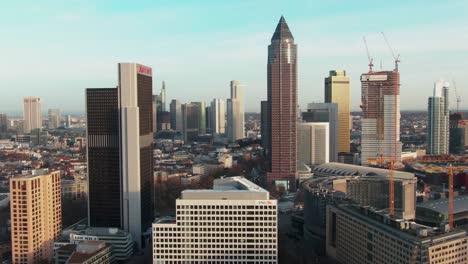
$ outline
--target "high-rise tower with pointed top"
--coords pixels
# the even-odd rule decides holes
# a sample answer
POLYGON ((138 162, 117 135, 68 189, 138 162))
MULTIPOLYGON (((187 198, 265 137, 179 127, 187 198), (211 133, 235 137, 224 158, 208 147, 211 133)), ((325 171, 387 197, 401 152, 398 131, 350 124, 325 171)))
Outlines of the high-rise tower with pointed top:
POLYGON ((267 176, 267 183, 270 188, 275 187, 278 189, 283 188, 291 190, 296 190, 297 166, 297 46, 294 42, 292 34, 283 16, 282 16, 271 39, 271 43, 268 47, 268 61, 267 65, 268 85, 268 101, 267 105, 268 117, 268 144, 269 148, 267 151, 270 161, 270 167, 267 176))

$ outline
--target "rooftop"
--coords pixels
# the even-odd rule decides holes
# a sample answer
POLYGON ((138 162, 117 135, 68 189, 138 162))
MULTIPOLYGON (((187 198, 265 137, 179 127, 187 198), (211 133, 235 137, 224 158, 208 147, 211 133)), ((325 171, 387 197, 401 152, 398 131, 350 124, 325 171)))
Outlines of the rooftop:
MULTIPOLYGON (((424 208, 432 210, 441 214, 443 214, 447 215, 448 213, 448 199, 440 199, 436 200, 433 200, 420 203, 417 204, 417 208, 424 208)), ((463 195, 465 196, 460 196, 454 197, 454 204, 453 202, 454 208, 454 214, 466 212, 468 212, 468 195, 463 195)))
POLYGON ((274 40, 291 39, 293 40, 294 39, 286 21, 284 17, 285 16, 281 16, 275 31, 273 35, 271 40, 273 41, 274 40))
MULTIPOLYGON (((374 177, 388 178, 391 171, 384 169, 376 168, 354 165, 332 162, 316 166, 313 171, 315 173, 322 173, 327 174, 331 176, 349 176, 374 177)), ((399 171, 395 171, 394 174, 395 180, 414 180, 415 178, 414 174, 406 172, 399 171)))

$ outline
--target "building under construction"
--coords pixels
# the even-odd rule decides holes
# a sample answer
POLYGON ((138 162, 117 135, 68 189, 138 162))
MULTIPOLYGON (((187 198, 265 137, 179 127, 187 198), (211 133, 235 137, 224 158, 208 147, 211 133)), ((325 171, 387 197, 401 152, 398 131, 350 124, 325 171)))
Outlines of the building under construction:
POLYGON ((402 146, 400 140, 400 93, 399 89, 400 81, 400 75, 398 70, 391 71, 369 72, 361 75, 362 92, 361 97, 362 102, 361 106, 363 113, 361 143, 361 163, 366 166, 370 159, 380 158, 397 162, 401 161, 401 152, 402 146))

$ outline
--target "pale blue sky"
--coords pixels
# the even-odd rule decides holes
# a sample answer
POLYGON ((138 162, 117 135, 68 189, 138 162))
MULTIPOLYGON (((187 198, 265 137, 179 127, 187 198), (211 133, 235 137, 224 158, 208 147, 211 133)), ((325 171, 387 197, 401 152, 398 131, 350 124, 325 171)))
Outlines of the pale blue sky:
POLYGON ((360 88, 359 75, 367 70, 367 61, 362 36, 366 34, 378 70, 381 59, 384 69, 393 69, 393 60, 379 32, 384 30, 396 52, 401 54, 401 109, 425 109, 434 81, 441 77, 451 80, 454 75, 465 108, 468 101, 468 0, 386 1, 331 0, 281 1, 268 0, 222 1, 147 1, 51 0, 40 1, 4 0, 0 4, 0 112, 21 112, 22 96, 42 96, 44 113, 48 108, 60 108, 64 111, 84 111, 84 89, 88 87, 111 87, 117 85, 117 62, 138 62, 154 67, 154 92, 159 92, 161 80, 166 80, 168 99, 177 98, 184 102, 201 100, 208 101, 215 97, 227 98, 229 94, 229 81, 236 78, 246 85, 246 110, 259 111, 260 101, 266 98, 266 69, 267 47, 280 16, 284 15, 298 45, 299 81, 299 102, 303 108, 310 102, 323 101, 323 79, 331 69, 345 69, 352 78, 352 109, 358 109, 360 101, 360 88))

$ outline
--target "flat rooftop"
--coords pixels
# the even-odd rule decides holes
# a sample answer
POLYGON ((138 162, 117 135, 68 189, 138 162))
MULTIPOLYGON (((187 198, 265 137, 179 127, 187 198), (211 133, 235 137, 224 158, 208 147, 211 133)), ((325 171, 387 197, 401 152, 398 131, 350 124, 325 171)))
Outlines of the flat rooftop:
POLYGON ((185 200, 220 200, 218 199, 227 200, 269 200, 269 193, 264 189, 258 186, 245 178, 241 176, 233 176, 235 177, 230 177, 218 179, 214 180, 213 189, 193 190, 186 190, 182 191, 182 199, 185 200))

